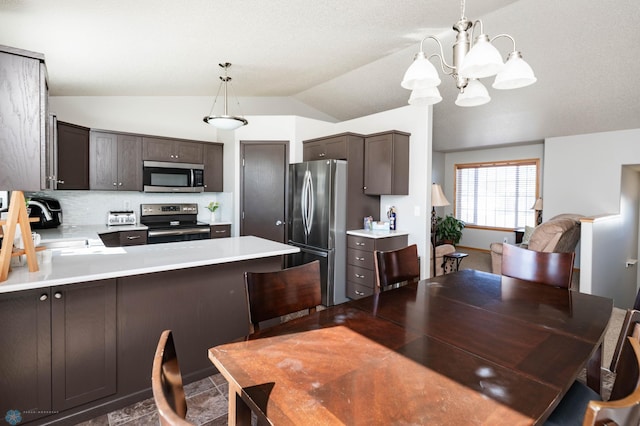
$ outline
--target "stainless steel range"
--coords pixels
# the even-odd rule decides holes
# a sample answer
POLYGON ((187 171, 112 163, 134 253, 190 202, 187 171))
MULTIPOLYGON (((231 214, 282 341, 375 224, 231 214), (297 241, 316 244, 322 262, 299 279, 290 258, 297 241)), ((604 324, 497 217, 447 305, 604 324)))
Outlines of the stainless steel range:
POLYGON ((148 244, 184 241, 206 239, 210 238, 210 224, 197 221, 198 208, 197 204, 141 204, 141 208, 140 223, 148 227, 148 244))

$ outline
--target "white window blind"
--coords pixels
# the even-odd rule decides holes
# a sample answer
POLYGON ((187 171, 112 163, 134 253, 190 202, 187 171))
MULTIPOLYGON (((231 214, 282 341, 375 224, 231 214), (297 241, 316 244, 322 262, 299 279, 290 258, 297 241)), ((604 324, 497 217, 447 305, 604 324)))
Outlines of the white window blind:
POLYGON ((455 217, 470 225, 499 228, 518 228, 526 226, 534 226, 535 220, 535 211, 531 209, 537 198, 538 191, 537 186, 538 179, 539 159, 494 163, 456 164, 455 203, 455 217))

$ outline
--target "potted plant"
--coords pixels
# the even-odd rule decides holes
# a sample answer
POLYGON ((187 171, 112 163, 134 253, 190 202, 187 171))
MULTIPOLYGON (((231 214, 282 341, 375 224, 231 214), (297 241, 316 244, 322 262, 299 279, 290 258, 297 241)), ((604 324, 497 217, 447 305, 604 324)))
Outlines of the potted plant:
POLYGON ((212 223, 216 221, 216 217, 215 213, 216 211, 219 207, 219 202, 215 202, 211 201, 207 206, 205 206, 210 212, 210 222, 212 223))
POLYGON ((456 218, 451 214, 444 217, 438 217, 436 225, 436 238, 439 243, 444 244, 450 244, 457 245, 462 237, 462 231, 465 226, 464 222, 456 218))

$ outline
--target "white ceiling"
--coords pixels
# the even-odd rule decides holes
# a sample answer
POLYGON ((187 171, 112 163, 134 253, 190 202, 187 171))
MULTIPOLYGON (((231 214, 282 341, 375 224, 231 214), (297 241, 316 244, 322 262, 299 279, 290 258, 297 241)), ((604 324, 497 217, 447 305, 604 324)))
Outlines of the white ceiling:
MULTIPOLYGON (((51 96, 214 96, 218 88, 219 62, 232 62, 233 92, 240 97, 292 97, 341 121, 406 105, 409 93, 398 85, 421 39, 428 34, 442 34, 447 41, 445 54, 450 61, 451 26, 460 16, 460 2, 452 0, 233 0, 5 0, 0 3, 0 44, 45 53, 51 96)), ((502 93, 489 89, 494 100, 489 104, 469 110, 454 106, 455 88, 451 79, 445 77, 440 87, 444 100, 434 107, 434 149, 449 150, 531 141, 561 135, 640 127, 639 41, 640 4, 635 0, 469 0, 465 15, 471 19, 483 18, 485 31, 490 35, 506 32, 515 37, 517 45, 536 72, 539 82, 528 88, 502 93)), ((506 55, 510 45, 498 46, 506 55)), ((254 114, 269 114, 269 110, 250 112, 254 114)))

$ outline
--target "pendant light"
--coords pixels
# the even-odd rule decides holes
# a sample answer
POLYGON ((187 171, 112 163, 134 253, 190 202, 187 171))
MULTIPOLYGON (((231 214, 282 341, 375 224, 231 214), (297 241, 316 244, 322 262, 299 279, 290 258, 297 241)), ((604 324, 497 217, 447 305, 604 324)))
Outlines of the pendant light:
MULTIPOLYGON (((203 118, 204 122, 222 130, 234 130, 240 127, 248 124, 248 122, 243 116, 233 116, 228 114, 228 93, 227 86, 232 79, 232 78, 227 75, 228 68, 233 64, 227 62, 225 63, 220 63, 219 66, 224 69, 224 76, 219 77, 221 81, 218 91, 209 115, 203 118), (224 87, 224 111, 223 115, 214 115, 213 111, 222 87, 224 87)), ((240 105, 236 96, 236 101, 239 107, 240 105)))
POLYGON ((441 42, 437 37, 429 35, 420 42, 420 51, 415 55, 413 63, 407 70, 401 83, 402 87, 412 91, 408 103, 414 105, 432 105, 442 100, 436 87, 441 83, 436 67, 429 60, 434 57, 438 58, 443 73, 454 78, 459 94, 455 102, 457 106, 468 107, 486 104, 491 99, 486 89, 478 79, 496 76, 492 87, 499 90, 520 88, 533 84, 537 80, 532 69, 522 58, 522 54, 516 50, 514 38, 507 34, 500 34, 492 38, 485 34, 481 20, 472 21, 465 18, 465 0, 461 0, 461 18, 452 26, 456 33, 456 40, 453 46, 453 65, 449 65, 444 58, 444 50, 441 42), (505 63, 493 43, 500 38, 507 38, 512 41, 513 48, 505 63), (439 45, 439 51, 427 57, 423 49, 424 42, 430 38, 439 45), (475 28, 479 28, 479 34, 472 43, 475 28))

